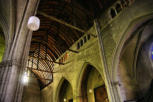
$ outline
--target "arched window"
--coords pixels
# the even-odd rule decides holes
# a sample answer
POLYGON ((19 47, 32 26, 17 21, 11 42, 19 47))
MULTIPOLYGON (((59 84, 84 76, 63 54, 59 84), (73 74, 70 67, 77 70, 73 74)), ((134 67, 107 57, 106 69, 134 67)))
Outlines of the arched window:
POLYGON ((116 4, 116 10, 118 14, 121 10, 122 9, 120 4, 116 4))
POLYGON ((87 39, 85 35, 84 37, 84 43, 88 42, 87 41, 87 39))
POLYGON ((80 43, 77 43, 77 49, 81 48, 80 47, 80 43))
POLYGON ((111 9, 110 13, 112 18, 114 18, 116 15, 116 13, 114 9, 111 9))
POLYGON ((57 95, 58 98, 58 102, 73 102, 73 94, 72 87, 68 80, 64 79, 63 81, 62 79, 62 83, 60 87, 59 86, 60 89, 58 93, 58 97, 57 95))
POLYGON ((80 45, 83 46, 83 40, 81 40, 80 45))

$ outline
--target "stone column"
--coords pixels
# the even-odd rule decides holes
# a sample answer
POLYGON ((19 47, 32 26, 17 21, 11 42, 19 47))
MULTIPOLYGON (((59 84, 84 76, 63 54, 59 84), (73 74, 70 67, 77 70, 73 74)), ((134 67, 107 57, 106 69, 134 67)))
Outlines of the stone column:
POLYGON ((111 80, 110 75, 110 71, 109 73, 108 67, 106 62, 106 58, 105 54, 104 49, 102 38, 101 30, 100 29, 100 25, 98 20, 97 18, 94 22, 95 26, 98 39, 99 46, 101 55, 101 60, 103 64, 102 67, 103 65, 103 70, 104 80, 106 87, 109 100, 109 102, 121 102, 120 98, 117 91, 118 91, 114 86, 114 85, 111 80))
MULTIPOLYGON (((15 36, 13 41, 11 42, 13 43, 11 47, 10 51, 6 51, 11 53, 8 53, 9 57, 3 61, 0 65, 0 102, 21 102, 22 99, 23 85, 21 80, 22 76, 23 70, 26 66, 27 59, 30 47, 31 40, 32 36, 32 32, 27 28, 27 23, 30 16, 35 15, 35 11, 36 11, 38 6, 39 0, 26 0, 26 6, 24 12, 24 14, 20 23, 19 28, 15 33, 15 36)), ((18 11, 17 13, 19 13, 18 11)))

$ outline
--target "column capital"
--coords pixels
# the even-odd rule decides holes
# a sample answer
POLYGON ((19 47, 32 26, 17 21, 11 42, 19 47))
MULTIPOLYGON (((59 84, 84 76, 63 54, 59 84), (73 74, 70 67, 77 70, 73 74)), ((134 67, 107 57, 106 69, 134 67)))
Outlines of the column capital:
POLYGON ((13 66, 13 65, 17 66, 21 66, 21 60, 13 59, 9 60, 5 60, 0 63, 0 68, 8 66, 13 66))

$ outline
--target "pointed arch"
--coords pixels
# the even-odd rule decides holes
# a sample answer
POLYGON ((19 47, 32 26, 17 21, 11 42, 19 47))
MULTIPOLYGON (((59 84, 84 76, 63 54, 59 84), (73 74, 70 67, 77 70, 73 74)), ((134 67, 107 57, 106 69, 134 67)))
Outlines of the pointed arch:
POLYGON ((128 38, 131 36, 132 32, 136 31, 136 29, 137 29, 143 25, 144 24, 145 24, 150 21, 153 20, 153 16, 151 15, 146 15, 148 16, 141 17, 135 20, 133 20, 133 23, 132 21, 128 28, 125 32, 125 34, 123 34, 123 35, 119 42, 115 51, 115 54, 113 60, 113 66, 115 67, 112 68, 111 77, 113 80, 116 80, 116 74, 118 66, 117 68, 117 66, 119 62, 119 57, 123 48, 124 45, 128 38))
MULTIPOLYGON (((121 93, 120 88, 120 83, 118 77, 118 71, 120 60, 121 60, 120 57, 124 49, 124 46, 127 45, 127 41, 129 40, 133 33, 137 31, 137 30, 142 28, 143 30, 143 26, 147 25, 148 24, 153 21, 152 17, 153 19, 153 16, 151 15, 147 15, 136 19, 132 21, 127 29, 120 40, 117 46, 113 60, 112 70, 111 75, 112 82, 116 82, 119 84, 117 85, 113 85, 113 90, 117 92, 115 95, 121 98, 122 102, 124 100, 126 96, 125 97, 123 93, 124 93, 126 92, 122 92, 124 91, 123 89, 121 93)), ((136 54, 135 56, 137 56, 136 54)))
POLYGON ((78 90, 79 96, 77 97, 81 99, 79 100, 82 102, 91 102, 97 100, 105 101, 104 100, 103 96, 106 96, 105 100, 106 98, 108 101, 108 98, 105 86, 104 81, 102 78, 102 76, 98 68, 94 67, 94 66, 87 62, 83 64, 83 67, 81 71, 79 76, 77 86, 78 86, 78 90), (100 96, 101 94, 101 97, 97 97, 97 92, 100 96), (92 97, 87 97, 90 95, 92 95, 92 97))
POLYGON ((56 102, 61 102, 65 100, 65 99, 70 100, 72 99, 73 100, 73 89, 71 83, 64 77, 62 77, 59 82, 55 93, 55 98, 56 102), (68 94, 69 96, 67 96, 67 92, 68 94), (71 94, 72 96, 70 96, 71 94))
POLYGON ((7 57, 10 55, 8 54, 12 43, 11 42, 15 33, 15 24, 16 26, 15 22, 16 24, 15 20, 16 14, 15 15, 16 11, 15 13, 16 9, 15 11, 16 6, 16 2, 13 1, 15 0, 6 0, 5 2, 2 0, 0 0, 0 26, 3 31, 5 42, 4 60, 8 58, 7 57), (6 5, 7 3, 7 7, 6 5))

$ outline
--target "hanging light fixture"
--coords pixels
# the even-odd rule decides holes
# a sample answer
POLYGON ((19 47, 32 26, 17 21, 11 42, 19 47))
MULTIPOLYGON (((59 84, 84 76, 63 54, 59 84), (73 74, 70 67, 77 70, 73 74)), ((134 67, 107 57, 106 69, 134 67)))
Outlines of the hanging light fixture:
POLYGON ((33 31, 37 31, 39 29, 40 23, 40 19, 39 18, 35 16, 31 16, 28 21, 27 27, 31 30, 33 31))

